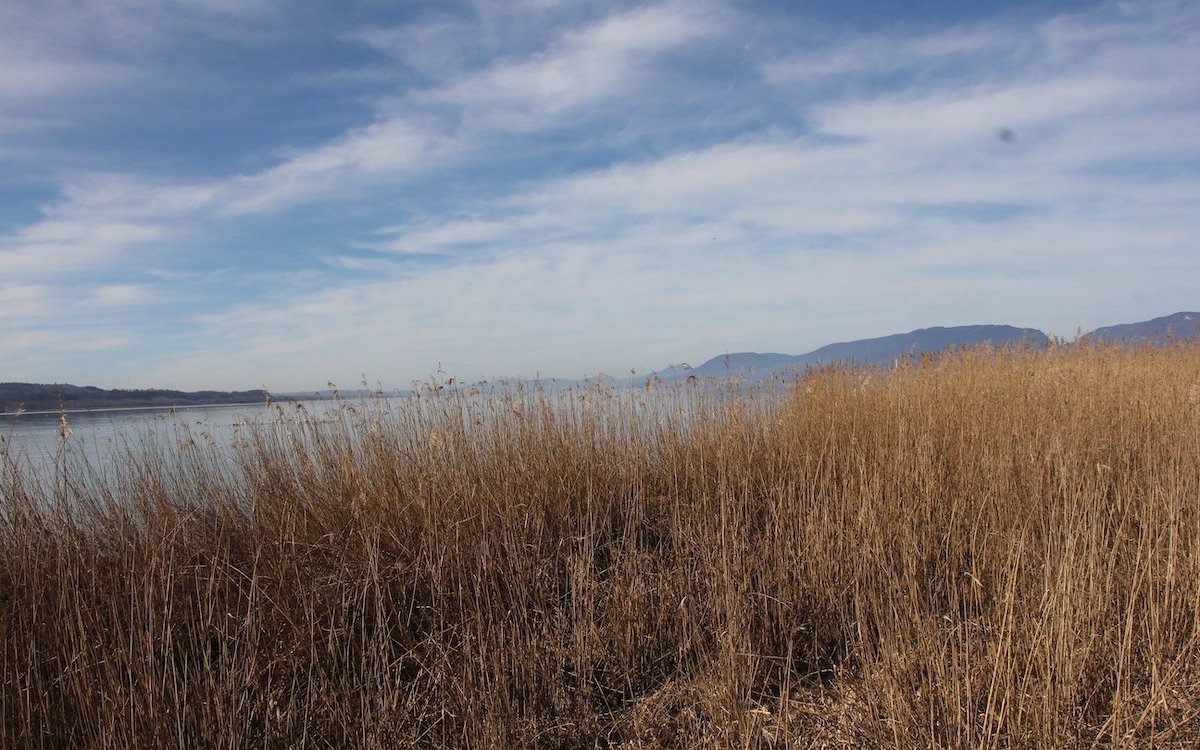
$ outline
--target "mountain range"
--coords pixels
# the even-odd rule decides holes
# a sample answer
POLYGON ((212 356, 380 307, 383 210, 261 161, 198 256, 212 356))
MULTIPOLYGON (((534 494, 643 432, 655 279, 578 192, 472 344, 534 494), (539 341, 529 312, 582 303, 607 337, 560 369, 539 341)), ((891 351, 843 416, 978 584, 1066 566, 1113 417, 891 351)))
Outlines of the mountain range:
MULTIPOLYGON (((829 344, 804 354, 741 352, 718 355, 696 367, 672 365, 650 374, 649 378, 664 381, 682 380, 692 376, 722 378, 735 375, 753 380, 765 379, 787 372, 834 363, 869 365, 887 364, 906 356, 937 353, 952 348, 980 345, 1045 347, 1051 340, 1042 330, 1001 325, 969 325, 949 327, 932 327, 874 338, 829 344)), ((34 410, 116 408, 264 402, 269 397, 264 390, 232 392, 205 391, 191 393, 158 389, 106 390, 88 386, 0 383, 0 413, 34 410)), ((1176 340, 1200 340, 1200 312, 1180 312, 1150 320, 1100 328, 1077 337, 1075 344, 1112 343, 1126 345, 1165 345, 1176 340)), ((290 400, 331 398, 331 391, 275 394, 273 398, 290 400)), ((602 376, 588 382, 605 382, 617 385, 640 386, 647 380, 645 375, 619 380, 602 376)), ((518 380, 505 381, 510 385, 549 383, 556 388, 571 384, 569 380, 518 380)), ((350 398, 363 395, 355 392, 343 394, 350 398)), ((401 395, 407 391, 394 391, 383 395, 401 395)))
MULTIPOLYGON (((672 365, 655 372, 651 377, 664 381, 683 379, 694 375, 703 378, 736 375, 753 379, 765 379, 784 372, 835 363, 866 365, 885 364, 905 356, 935 353, 951 348, 980 345, 1044 347, 1051 339, 1041 330, 1003 325, 968 325, 964 326, 926 328, 880 337, 829 344, 807 353, 795 355, 776 353, 738 352, 716 356, 695 367, 672 365)), ((1179 312, 1174 314, 1149 320, 1100 328, 1080 336, 1078 343, 1110 343, 1130 345, 1164 345, 1174 340, 1200 339, 1200 312, 1179 312)), ((644 382, 643 378, 630 378, 630 384, 644 382)))
POLYGON ((1085 341, 1107 342, 1131 345, 1150 344, 1162 345, 1177 340, 1187 340, 1200 338, 1200 312, 1180 312, 1175 314, 1137 323, 1122 324, 1099 328, 1080 337, 1085 341))

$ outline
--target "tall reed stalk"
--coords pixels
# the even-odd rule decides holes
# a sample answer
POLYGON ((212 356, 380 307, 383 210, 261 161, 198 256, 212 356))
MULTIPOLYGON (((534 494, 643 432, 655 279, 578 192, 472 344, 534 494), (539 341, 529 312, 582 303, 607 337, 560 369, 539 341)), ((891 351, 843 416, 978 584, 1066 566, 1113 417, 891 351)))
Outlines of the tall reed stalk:
POLYGON ((278 404, 278 417, 248 428, 231 448, 186 428, 173 443, 128 451, 114 466, 94 467, 65 450, 50 482, 35 481, 14 459, 0 460, 0 745, 7 748, 784 747, 1068 748, 1200 746, 1200 347, 1160 349, 1058 347, 1040 352, 968 351, 882 370, 824 369, 788 385, 689 384, 629 393, 597 386, 554 393, 531 390, 430 390, 403 402, 350 402, 319 416, 300 406, 278 404))

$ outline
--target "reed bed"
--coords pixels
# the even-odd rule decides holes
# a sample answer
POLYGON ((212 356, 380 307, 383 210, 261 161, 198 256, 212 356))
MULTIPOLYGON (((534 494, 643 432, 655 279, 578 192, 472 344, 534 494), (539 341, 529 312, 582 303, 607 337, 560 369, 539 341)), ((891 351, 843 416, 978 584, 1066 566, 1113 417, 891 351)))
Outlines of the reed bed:
POLYGON ((49 482, 35 481, 11 458, 0 463, 0 746, 8 748, 1001 748, 1190 747, 1200 746, 1200 347, 1179 345, 1159 350, 1058 346, 1039 352, 973 350, 871 370, 825 368, 790 383, 649 385, 639 394, 593 386, 565 391, 430 389, 403 402, 349 402, 322 416, 282 404, 277 419, 249 426, 231 448, 184 428, 173 442, 132 450, 113 466, 97 467, 64 450, 49 482))

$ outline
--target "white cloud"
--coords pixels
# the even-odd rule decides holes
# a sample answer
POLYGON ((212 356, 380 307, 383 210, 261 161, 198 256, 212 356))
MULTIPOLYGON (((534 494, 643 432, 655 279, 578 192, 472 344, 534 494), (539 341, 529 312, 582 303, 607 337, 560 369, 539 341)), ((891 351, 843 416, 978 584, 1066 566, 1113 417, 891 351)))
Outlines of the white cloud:
POLYGON ((1063 126, 1064 119, 1087 115, 1110 117, 1121 110, 1134 110, 1148 99, 1161 98, 1164 90, 1155 91, 1146 81, 1124 80, 1106 76, 1057 78, 1046 82, 1019 83, 964 91, 939 92, 933 95, 879 98, 860 103, 838 103, 817 112, 814 120, 821 131, 838 136, 867 138, 874 142, 888 141, 895 145, 920 149, 923 145, 943 148, 950 143, 966 141, 977 143, 992 136, 1001 125, 1021 130, 1063 126))
POLYGON ((56 278, 65 279, 101 265, 113 263, 119 257, 123 266, 129 262, 129 251, 134 248, 141 248, 164 236, 164 230, 150 225, 118 221, 91 220, 51 218, 24 228, 15 235, 7 238, 0 238, 0 274, 9 277, 35 277, 48 280, 56 278))
MULTIPOLYGON (((696 42, 724 43, 735 9, 665 3, 580 22, 555 14, 552 34, 534 28, 510 44, 511 18, 480 17, 358 37, 407 60, 397 46, 412 38, 427 85, 375 101, 374 120, 312 146, 283 152, 273 166, 202 179, 167 180, 137 175, 75 175, 42 219, 0 239, 0 311, 27 309, 52 318, 69 278, 79 304, 63 306, 60 323, 84 306, 115 315, 124 305, 162 303, 158 282, 191 283, 168 260, 175 244, 245 225, 268 227, 287 209, 355 213, 342 245, 291 258, 272 289, 240 276, 249 296, 181 322, 178 343, 128 359, 140 379, 184 387, 269 387, 296 391, 327 381, 356 382, 360 373, 400 386, 442 364, 458 377, 538 371, 565 376, 659 366, 739 349, 802 351, 825 342, 940 323, 1009 322, 1067 333, 1114 309, 1135 310, 1130 295, 1151 289, 1152 314, 1192 305, 1185 279, 1195 278, 1200 139, 1192 125, 1200 114, 1200 46, 1161 6, 1139 6, 1125 15, 1109 6, 1035 24, 1014 15, 985 26, 841 37, 805 53, 773 59, 710 57, 696 42), (615 134, 610 125, 657 95, 668 78, 722 124, 699 139, 678 111, 615 134), (725 110, 697 94, 713 86, 700 70, 738 63, 759 67, 767 84, 725 110), (437 56, 438 43, 463 43, 474 32, 487 56, 437 56), (80 281, 101 267, 108 282, 80 281), (227 363, 213 383, 212 361, 227 363), (899 78, 884 88, 873 77, 899 78)), ((20 331, 3 346, 30 359, 37 340, 20 331)), ((58 352, 74 340, 54 333, 58 352)), ((537 12, 566 14, 566 5, 537 12)))
POLYGON ((0 319, 10 322, 40 317, 46 314, 51 308, 49 301, 51 294, 51 288, 43 285, 16 283, 0 283, 0 319))
MULTIPOLYGON (((810 112, 814 133, 749 138, 529 184, 527 190, 480 205, 468 217, 393 228, 395 250, 470 256, 471 263, 428 268, 248 309, 212 322, 219 327, 249 316, 279 326, 243 350, 248 370, 282 360, 287 371, 319 377, 302 353, 331 347, 325 368, 354 352, 339 332, 356 331, 362 339, 397 341, 397 352, 374 356, 385 377, 442 361, 470 368, 462 376, 482 375, 478 362, 492 363, 493 372, 529 372, 550 361, 576 363, 566 376, 720 353, 721 347, 801 350, 826 342, 832 329, 845 339, 924 325, 1000 321, 1046 327, 1062 336, 1163 281, 1196 272, 1194 241, 1200 188, 1191 177, 1140 179, 1130 167, 1196 154, 1197 136, 1181 125, 1196 114, 1196 98, 1177 98, 1177 85, 1145 70, 1086 64, 1049 76, 1035 59, 983 85, 960 81, 932 82, 889 95, 822 99, 810 112), (994 137, 1000 126, 1017 129, 1015 144, 994 137)), ((1176 285, 1155 304, 1188 307, 1187 291, 1176 285)), ((935 58, 944 40, 917 40, 912 45, 935 58)), ((1142 54, 1165 50, 1162 40, 1145 40, 1142 54)))
POLYGON ((530 232, 548 232, 562 227, 562 223, 547 216, 525 214, 498 220, 478 217, 425 223, 411 226, 388 228, 381 231, 381 235, 391 235, 390 239, 365 245, 369 249, 402 254, 449 254, 461 249, 465 246, 488 247, 498 243, 510 242, 520 234, 530 232))
POLYGON ((35 59, 25 52, 20 52, 11 48, 0 48, 0 67, 5 73, 0 79, 0 100, 9 111, 19 110, 23 104, 50 97, 59 97, 116 83, 134 72, 129 68, 105 63, 54 59, 35 59))
POLYGON ((968 231, 947 225, 929 226, 918 244, 881 251, 756 249, 752 240, 719 220, 691 230, 667 222, 622 236, 510 250, 471 263, 437 267, 246 305, 205 318, 209 339, 196 347, 196 353, 149 370, 156 380, 200 386, 207 374, 201 364, 216 357, 230 363, 229 382, 257 383, 265 372, 279 373, 267 386, 294 390, 325 381, 356 382, 361 370, 390 386, 402 386, 441 365, 453 375, 468 379, 503 374, 541 374, 574 377, 602 370, 619 373, 743 349, 802 351, 826 342, 832 329, 844 338, 882 334, 933 323, 1011 322, 1022 325, 1059 326, 1058 333, 1070 333, 1079 321, 1080 301, 1066 294, 1061 276, 1040 271, 1064 264, 1077 268, 1074 284, 1106 296, 1108 305, 1142 281, 1195 267, 1190 256, 1180 253, 1170 261, 1159 251, 1157 266, 1147 269, 1128 249, 1139 246, 1157 250, 1180 236, 1145 237, 1129 227, 1056 221, 968 231), (711 231, 719 233, 720 253, 703 248, 711 231), (990 265, 987 285, 974 283, 979 265, 990 265))
MULTIPOLYGON (((0 355, 19 363, 7 372, 22 378, 21 371, 34 372, 42 368, 51 367, 63 357, 74 358, 79 355, 86 359, 91 353, 111 351, 127 347, 133 342, 127 337, 116 334, 100 333, 91 330, 25 329, 11 332, 0 339, 0 355)), ((42 381, 61 382, 52 378, 42 378, 42 381)))
POLYGON ((606 18, 585 29, 567 33, 547 51, 519 60, 501 60, 481 73, 465 76, 430 94, 432 100, 451 103, 469 112, 481 113, 490 120, 497 119, 510 128, 545 128, 546 119, 560 116, 578 107, 613 97, 636 83, 644 85, 649 81, 635 79, 654 76, 647 63, 650 59, 680 46, 719 33, 712 14, 704 12, 705 4, 674 4, 645 7, 606 18))
POLYGON ((336 141, 316 148, 298 152, 278 165, 256 174, 236 178, 212 189, 213 199, 219 213, 230 216, 267 213, 340 193, 359 191, 382 180, 403 179, 430 169, 453 150, 452 142, 421 129, 402 119, 391 119, 357 130, 336 141))
POLYGON ((153 294, 146 286, 137 284, 107 284, 95 288, 92 292, 91 300, 94 304, 106 307, 115 306, 123 306, 147 301, 153 294))
POLYGON ((618 95, 624 86, 634 85, 639 63, 649 56, 714 31, 697 7, 668 5, 645 8, 612 17, 581 30, 568 32, 547 51, 518 61, 508 60, 435 89, 415 93, 400 113, 381 114, 380 119, 326 143, 287 154, 277 165, 254 172, 203 182, 168 182, 129 175, 77 175, 65 186, 63 200, 48 210, 46 219, 0 241, 0 270, 32 272, 54 269, 67 273, 109 260, 123 239, 130 248, 182 232, 205 220, 268 214, 329 199, 348 200, 380 185, 408 181, 454 163, 488 145, 493 129, 554 127, 553 117, 585 102, 618 95), (474 141, 443 132, 440 118, 420 113, 428 102, 453 103, 468 121, 474 116, 474 141), (61 234, 60 242, 51 245, 40 237, 61 234))
MULTIPOLYGON (((773 86, 791 89, 805 89, 857 78, 886 74, 940 71, 956 67, 960 69, 968 62, 986 56, 1008 66, 1029 56, 1032 46, 1023 29, 991 21, 985 26, 960 27, 921 33, 910 30, 889 33, 875 32, 813 44, 813 48, 762 62, 761 68, 764 79, 773 86)), ((973 77, 989 78, 1003 75, 1003 69, 972 70, 973 77)))

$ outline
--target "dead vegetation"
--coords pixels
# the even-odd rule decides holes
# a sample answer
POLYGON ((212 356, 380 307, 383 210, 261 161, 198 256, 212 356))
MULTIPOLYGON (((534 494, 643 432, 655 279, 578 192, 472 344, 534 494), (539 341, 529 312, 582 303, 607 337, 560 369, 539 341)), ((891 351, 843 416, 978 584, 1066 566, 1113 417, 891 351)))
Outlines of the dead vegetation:
POLYGON ((319 418, 292 405, 279 406, 279 419, 246 430, 231 452, 196 433, 101 468, 65 453, 51 483, 35 483, 14 460, 0 460, 0 746, 15 748, 371 748, 1194 747, 1200 744, 1200 347, 1159 349, 1057 347, 1043 352, 971 351, 884 371, 822 370, 786 388, 684 385, 630 395, 598 387, 557 394, 446 389, 395 402, 349 403, 319 418))

